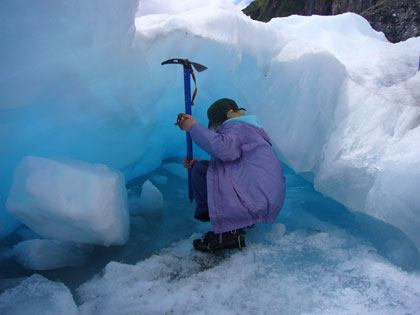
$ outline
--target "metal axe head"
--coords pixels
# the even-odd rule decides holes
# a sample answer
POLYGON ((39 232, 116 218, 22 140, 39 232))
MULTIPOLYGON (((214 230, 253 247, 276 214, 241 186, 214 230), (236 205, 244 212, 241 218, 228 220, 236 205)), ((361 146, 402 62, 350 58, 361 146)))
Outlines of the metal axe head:
POLYGON ((161 65, 172 64, 180 64, 184 66, 189 68, 192 65, 196 71, 201 72, 207 69, 208 68, 200 64, 193 62, 191 62, 187 59, 177 58, 173 58, 175 59, 170 59, 165 61, 161 63, 161 65))

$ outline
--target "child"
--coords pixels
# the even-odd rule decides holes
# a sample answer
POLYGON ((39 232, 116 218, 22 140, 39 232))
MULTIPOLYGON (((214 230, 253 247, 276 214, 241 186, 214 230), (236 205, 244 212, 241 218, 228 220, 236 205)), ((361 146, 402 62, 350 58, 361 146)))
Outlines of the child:
POLYGON ((215 132, 196 122, 192 116, 185 114, 177 125, 183 130, 189 132, 193 141, 211 155, 211 160, 198 162, 195 158, 189 161, 184 157, 184 166, 192 169, 192 176, 193 192, 196 203, 195 218, 204 221, 210 221, 214 230, 209 232, 202 238, 195 240, 193 244, 196 249, 203 251, 213 251, 225 248, 245 247, 243 228, 251 226, 257 223, 273 223, 283 204, 285 196, 285 181, 281 164, 272 148, 268 137, 260 125, 256 117, 252 115, 246 116, 242 113, 235 102, 230 99, 224 98, 217 101, 210 106, 207 112, 209 123, 208 127, 215 130, 215 132))

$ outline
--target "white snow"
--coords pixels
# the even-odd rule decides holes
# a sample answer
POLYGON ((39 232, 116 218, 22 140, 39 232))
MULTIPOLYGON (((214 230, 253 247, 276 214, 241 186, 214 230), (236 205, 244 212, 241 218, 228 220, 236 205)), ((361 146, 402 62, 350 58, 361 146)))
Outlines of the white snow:
POLYGON ((129 219, 127 203, 127 195, 124 177, 121 173, 104 165, 87 163, 74 160, 56 160, 29 156, 24 158, 16 169, 13 185, 9 194, 6 206, 9 212, 18 218, 37 233, 46 238, 102 245, 120 245, 127 242, 129 235, 129 219))
POLYGON ((199 235, 194 235, 188 240, 182 241, 135 265, 128 265, 112 262, 107 265, 102 276, 95 278, 81 286, 76 292, 83 303, 79 308, 80 314, 91 314, 96 311, 102 314, 122 313, 127 314, 216 314, 379 314, 418 313, 420 294, 420 276, 405 273, 387 262, 370 247, 357 244, 354 239, 337 230, 328 232, 301 229, 286 235, 284 225, 276 224, 270 232, 257 231, 254 235, 252 230, 247 233, 253 244, 242 251, 233 251, 218 255, 198 253, 191 249, 191 240, 199 235))
POLYGON ((152 184, 150 180, 146 180, 143 184, 141 190, 141 194, 139 198, 137 195, 129 196, 128 202, 129 201, 130 214, 135 215, 141 215, 146 221, 159 222, 162 220, 162 212, 164 204, 162 194, 157 187, 152 184))
POLYGON ((67 315, 74 315, 78 314, 77 307, 69 290, 66 286, 61 283, 51 281, 38 274, 35 274, 21 282, 18 286, 7 290, 0 295, 0 313, 4 315, 13 315, 36 314, 54 315, 58 314, 67 315))
POLYGON ((20 265, 26 269, 35 270, 49 270, 72 266, 82 265, 86 262, 88 253, 92 251, 92 246, 63 241, 34 239, 21 242, 14 246, 13 251, 17 261, 20 265))

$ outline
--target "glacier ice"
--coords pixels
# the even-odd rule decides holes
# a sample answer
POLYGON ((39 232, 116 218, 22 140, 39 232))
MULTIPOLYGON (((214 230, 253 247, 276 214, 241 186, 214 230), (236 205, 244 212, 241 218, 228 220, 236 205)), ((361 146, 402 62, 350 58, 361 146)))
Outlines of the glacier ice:
POLYGON ((25 225, 21 225, 15 232, 15 234, 19 236, 21 240, 42 239, 43 238, 25 225))
POLYGON ((69 290, 64 284, 51 281, 38 274, 34 274, 15 287, 7 290, 0 295, 0 313, 6 315, 40 314, 53 315, 57 314, 70 315, 74 315, 78 314, 78 309, 69 290))
POLYGON ((163 185, 168 183, 168 178, 169 177, 160 175, 156 175, 151 178, 151 180, 152 182, 160 185, 163 185))
POLYGON ((141 16, 153 14, 179 14, 183 12, 200 8, 201 9, 216 7, 229 10, 234 9, 235 5, 238 9, 242 9, 249 4, 252 0, 208 0, 178 0, 175 2, 170 2, 163 0, 143 0, 139 2, 139 5, 135 16, 141 16))
MULTIPOLYGON (((283 161, 295 171, 313 182, 317 190, 355 211, 350 215, 324 201, 303 197, 306 193, 299 183, 288 191, 290 209, 282 211, 281 219, 288 231, 285 235, 282 225, 275 225, 270 232, 258 227, 248 233, 252 245, 242 252, 209 260, 199 254, 190 252, 192 231, 206 232, 209 226, 190 219, 191 205, 179 202, 181 197, 186 198, 185 171, 178 165, 180 177, 172 178, 176 168, 168 165, 159 172, 148 179, 160 190, 165 201, 160 224, 132 216, 133 238, 125 247, 95 249, 104 256, 113 251, 118 253, 113 260, 139 264, 134 266, 111 262, 103 273, 77 290, 82 314, 95 308, 124 309, 128 313, 172 311, 181 313, 203 305, 204 312, 217 303, 215 311, 254 313, 262 307, 294 313, 416 313, 420 292, 418 274, 401 271, 398 267, 409 270, 418 267, 419 258, 404 235, 388 223, 403 231, 419 249, 420 205, 419 186, 420 74, 417 70, 420 38, 414 38, 398 44, 388 43, 381 34, 372 30, 363 18, 352 13, 331 17, 292 17, 273 20, 267 24, 253 21, 218 1, 196 1, 198 8, 180 12, 171 4, 166 14, 146 15, 137 11, 138 1, 93 0, 89 1, 41 0, 32 5, 23 0, 8 0, 0 2, 0 24, 5 31, 0 39, 0 126, 0 238, 9 235, 20 223, 4 209, 13 181, 13 173, 25 156, 51 157, 58 156, 106 165, 123 172, 127 181, 143 176, 184 154, 185 136, 173 126, 176 115, 184 109, 182 70, 176 67, 161 67, 159 62, 171 58, 185 57, 208 66, 208 70, 197 75, 199 92, 192 112, 199 122, 206 124, 206 108, 217 98, 230 97, 259 118, 283 161), (325 220, 321 224, 301 210, 301 206, 325 220), (174 245, 140 262, 175 240, 174 245), (342 228, 328 226, 331 220, 342 228), (363 213, 383 221, 382 225, 363 213), (302 292, 308 297, 305 303, 301 298, 302 292)), ((11 251, 6 245, 1 266, 9 266, 11 251)), ((168 3, 160 0, 144 0, 141 5, 161 3, 168 3)))
POLYGON ((122 244, 127 242, 129 235, 129 218, 127 202, 127 195, 124 176, 119 172, 104 165, 94 164, 73 160, 54 160, 30 156, 26 156, 16 169, 14 180, 6 205, 8 211, 14 215, 36 232, 46 238, 103 245, 122 244))
POLYGON ((188 174, 186 170, 181 163, 167 163, 163 165, 163 168, 167 170, 173 174, 185 180, 187 180, 188 176, 188 174))
POLYGON ((129 206, 131 215, 140 215, 147 221, 157 223, 162 220, 162 214, 164 203, 162 194, 156 186, 154 186, 150 180, 146 180, 143 184, 141 189, 141 193, 140 197, 133 195, 128 197, 129 206))
MULTIPOLYGON (((314 182, 316 189, 354 210, 367 213, 396 226, 409 235, 413 242, 420 248, 418 232, 419 198, 414 187, 419 185, 415 172, 404 171, 404 164, 419 170, 416 145, 419 126, 420 74, 417 70, 420 39, 415 38, 396 44, 388 43, 381 33, 373 31, 364 19, 351 13, 330 17, 292 17, 273 20, 267 24, 253 21, 218 1, 207 3, 198 0, 196 8, 183 12, 169 11, 164 14, 139 15, 135 20, 137 1, 126 1, 117 6, 111 1, 74 2, 56 1, 51 8, 55 14, 45 14, 44 6, 51 6, 50 1, 44 0, 31 11, 23 1, 3 1, 1 22, 8 30, 9 36, 2 38, 2 47, 8 48, 1 52, 2 72, 0 80, 2 147, 7 149, 0 157, 0 212, 1 220, 0 237, 11 233, 18 224, 3 208, 12 183, 13 171, 24 156, 33 155, 44 157, 63 156, 106 165, 121 170, 129 180, 157 168, 163 160, 183 154, 184 135, 173 128, 174 117, 183 109, 183 82, 178 67, 160 67, 160 61, 175 57, 187 57, 208 66, 209 70, 197 75, 199 91, 193 113, 199 122, 206 123, 205 113, 208 104, 220 97, 231 97, 251 113, 257 115, 277 148, 282 160, 295 170, 314 182), (28 46, 32 53, 27 57, 28 46), (28 34, 24 39, 18 34, 28 34)), ((159 1, 149 1, 140 4, 159 7, 159 1)))
POLYGON ((53 240, 33 239, 35 240, 28 240, 21 242, 14 246, 13 251, 15 257, 18 263, 26 269, 35 270, 49 270, 72 266, 82 265, 86 262, 88 255, 92 250, 91 245, 84 245, 70 242, 53 240))

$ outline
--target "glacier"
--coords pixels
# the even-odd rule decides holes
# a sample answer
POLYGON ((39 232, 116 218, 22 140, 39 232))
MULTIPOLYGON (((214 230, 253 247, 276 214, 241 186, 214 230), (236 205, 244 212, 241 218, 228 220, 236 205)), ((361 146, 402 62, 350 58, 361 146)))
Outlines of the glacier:
MULTIPOLYGON (((75 313, 70 295, 54 282, 60 279, 70 288, 80 313, 90 313, 93 308, 113 314, 117 310, 135 314, 142 310, 151 313, 173 312, 178 313, 201 312, 250 313, 286 310, 291 314, 330 312, 394 314, 418 312, 419 289, 420 209, 420 162, 418 144, 420 137, 420 74, 418 70, 420 37, 396 44, 387 42, 383 34, 373 31, 365 19, 351 13, 330 17, 292 17, 275 19, 267 24, 250 20, 233 5, 223 1, 180 1, 179 5, 165 5, 165 1, 85 1, 42 0, 34 4, 17 0, 0 2, 1 45, 0 72, 0 240, 0 265, 0 279, 32 275, 11 263, 14 255, 10 244, 25 240, 16 230, 21 223, 6 210, 5 205, 11 189, 16 168, 28 155, 48 159, 59 157, 107 166, 123 172, 129 192, 131 235, 127 245, 121 247, 95 248, 84 266, 39 273, 50 279, 30 278, 20 286, 13 280, 1 280, 0 309, 15 297, 18 306, 20 290, 31 294, 31 282, 41 282, 57 294, 65 293, 70 313, 75 313), (198 94, 192 114, 205 125, 207 108, 216 98, 229 97, 258 117, 270 137, 282 161, 289 167, 287 201, 274 227, 258 227, 248 232, 249 247, 243 251, 210 258, 190 251, 191 241, 210 226, 192 221, 192 206, 186 202, 185 176, 178 162, 186 149, 184 135, 173 126, 177 114, 184 109, 182 71, 176 67, 160 67, 165 59, 184 57, 203 64, 210 69, 197 75, 198 94), (146 180, 147 203, 157 200, 156 210, 142 204, 147 211, 137 213, 146 180), (113 296, 115 282, 120 289, 118 296, 113 296), (255 293, 261 303, 251 303, 255 293), (163 300, 159 294, 162 290, 168 293, 163 300), (307 298, 300 304, 302 293, 307 298)), ((205 153, 194 147, 197 158, 206 158, 205 153)))
POLYGON ((210 70, 199 74, 199 92, 194 114, 201 123, 206 123, 205 110, 213 100, 222 97, 230 97, 259 117, 285 163, 314 183, 317 190, 354 210, 366 213, 401 229, 420 248, 419 196, 413 188, 419 185, 419 161, 416 146, 420 130, 420 97, 418 63, 420 46, 418 37, 396 44, 388 43, 383 34, 372 30, 366 20, 352 13, 328 17, 291 17, 273 20, 267 24, 252 21, 227 4, 216 1, 182 12, 175 14, 171 5, 167 14, 151 14, 135 17, 148 2, 141 2, 137 13, 137 1, 125 1, 121 4, 92 2, 88 4, 44 1, 31 11, 20 1, 2 3, 2 20, 9 34, 2 38, 4 50, 1 54, 1 142, 6 154, 1 155, 0 174, 3 179, 0 188, 1 221, 0 236, 5 237, 19 224, 4 208, 15 168, 24 156, 33 155, 42 157, 61 156, 107 165, 122 171, 127 181, 157 168, 163 160, 181 154, 183 146, 183 134, 174 132, 172 124, 177 113, 183 111, 182 79, 176 67, 160 67, 160 62, 175 56, 186 57, 206 65, 210 70), (48 6, 52 14, 45 16, 42 6, 48 6), (24 53, 30 48, 31 54, 24 53))

